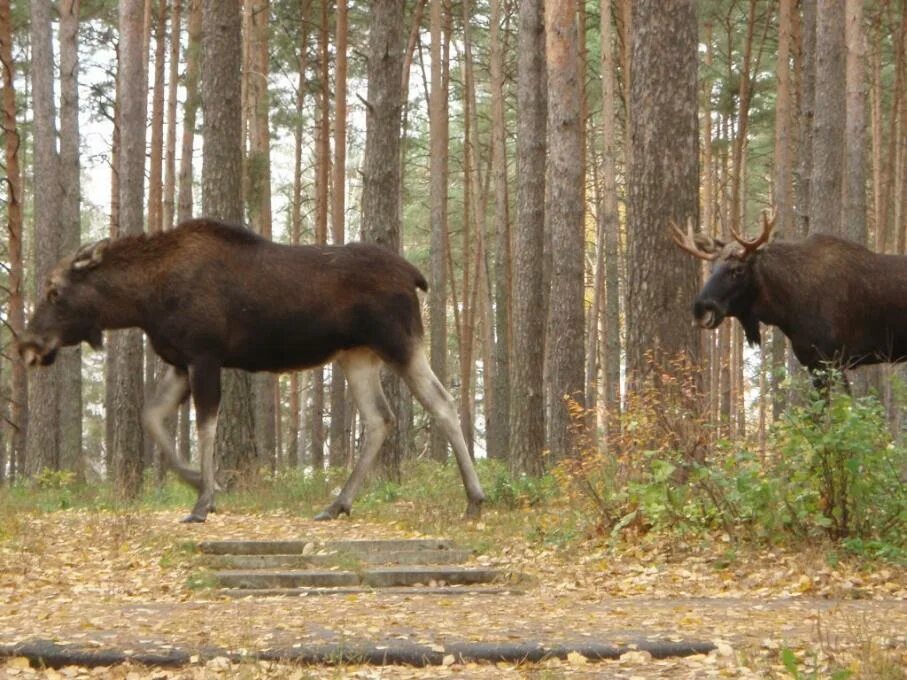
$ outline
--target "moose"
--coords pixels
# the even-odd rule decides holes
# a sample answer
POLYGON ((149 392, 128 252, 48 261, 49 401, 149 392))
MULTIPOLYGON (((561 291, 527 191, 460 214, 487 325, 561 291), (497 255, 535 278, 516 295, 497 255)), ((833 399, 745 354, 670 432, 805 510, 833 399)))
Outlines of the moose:
POLYGON ((181 479, 197 490, 197 501, 184 522, 204 522, 214 505, 216 487, 214 449, 223 368, 277 372, 314 368, 334 360, 343 371, 365 426, 359 458, 338 496, 315 519, 328 520, 350 512, 353 501, 394 421, 380 384, 382 364, 397 373, 440 426, 452 446, 467 495, 467 518, 479 517, 484 498, 451 397, 431 369, 422 346, 423 330, 417 289, 428 290, 426 279, 412 263, 377 244, 355 243, 342 246, 288 246, 268 241, 243 227, 200 217, 158 234, 131 236, 88 244, 56 264, 17 348, 27 366, 52 365, 60 348, 86 342, 100 349, 103 330, 139 327, 168 368, 143 412, 143 425, 181 479), (200 471, 179 460, 163 423, 191 394, 196 412, 200 471))
POLYGON ((731 228, 732 241, 726 243, 694 231, 691 223, 685 232, 675 223, 670 223, 671 236, 678 247, 696 257, 716 262, 713 272, 693 302, 693 316, 701 328, 714 329, 727 317, 738 318, 750 345, 761 344, 760 323, 776 326, 789 339, 795 356, 810 372, 817 387, 828 387, 821 369, 830 366, 843 370, 878 363, 893 363, 907 360, 907 257, 878 254, 858 244, 828 235, 815 234, 799 242, 772 241, 775 220, 766 210, 762 215, 762 233, 749 240, 731 228))

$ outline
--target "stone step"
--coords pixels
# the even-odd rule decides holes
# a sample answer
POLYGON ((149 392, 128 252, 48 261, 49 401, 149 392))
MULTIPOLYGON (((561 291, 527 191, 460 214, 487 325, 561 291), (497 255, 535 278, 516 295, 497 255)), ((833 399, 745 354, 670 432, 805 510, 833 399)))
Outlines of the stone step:
POLYGON ((439 552, 454 549, 452 542, 446 539, 397 539, 383 540, 364 539, 360 540, 343 540, 322 542, 313 540, 257 541, 232 540, 218 541, 204 541, 197 544, 201 553, 220 555, 230 554, 237 555, 295 554, 299 555, 326 552, 343 552, 359 555, 369 555, 377 553, 412 551, 430 551, 439 552))
POLYGON ((292 588, 332 588, 362 586, 374 588, 382 588, 419 585, 428 586, 489 584, 503 577, 496 569, 436 566, 430 567, 411 566, 374 568, 358 572, 344 571, 306 570, 302 571, 236 570, 217 571, 212 574, 216 582, 223 588, 250 589, 292 588))
POLYGON ((367 564, 425 565, 440 564, 461 564, 469 560, 473 551, 458 549, 432 550, 418 549, 402 551, 374 552, 363 554, 340 551, 306 555, 298 554, 213 554, 206 557, 205 564, 214 569, 243 570, 259 569, 284 570, 293 570, 313 568, 348 567, 350 561, 367 564))
POLYGON ((369 594, 379 592, 383 595, 402 595, 411 596, 415 594, 422 595, 453 596, 478 595, 524 595, 525 591, 513 587, 479 586, 458 585, 460 586, 447 586, 427 587, 415 589, 410 586, 399 586, 377 589, 370 587, 356 586, 329 588, 260 588, 256 589, 248 588, 223 588, 220 593, 232 598, 259 597, 298 597, 369 594))

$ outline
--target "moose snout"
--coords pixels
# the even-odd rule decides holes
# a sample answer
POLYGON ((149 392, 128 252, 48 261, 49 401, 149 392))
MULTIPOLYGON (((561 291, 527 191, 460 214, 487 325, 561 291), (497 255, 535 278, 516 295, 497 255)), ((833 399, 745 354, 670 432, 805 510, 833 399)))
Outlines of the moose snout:
POLYGON ((47 366, 52 364, 56 358, 57 352, 60 346, 60 341, 56 338, 47 339, 33 334, 24 334, 20 339, 18 343, 18 352, 24 363, 28 366, 47 366))
POLYGON ((722 322, 726 313, 715 301, 698 299, 694 302, 693 309, 693 315, 700 327, 707 329, 714 329, 722 322))

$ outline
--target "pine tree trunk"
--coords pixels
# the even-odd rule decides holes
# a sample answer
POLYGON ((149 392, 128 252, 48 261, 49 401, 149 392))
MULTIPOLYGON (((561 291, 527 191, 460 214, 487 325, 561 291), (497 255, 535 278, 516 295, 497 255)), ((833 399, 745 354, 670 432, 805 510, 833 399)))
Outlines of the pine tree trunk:
MULTIPOLYGON (((148 207, 147 211, 148 232, 152 234, 163 232, 163 185, 165 74, 166 35, 167 13, 166 0, 157 0, 152 18, 154 38, 154 77, 151 120, 151 143, 149 161, 148 207)), ((146 401, 151 398, 157 381, 156 376, 160 374, 162 369, 162 362, 154 352, 150 342, 146 337, 145 342, 145 362, 144 389, 146 401)), ((158 482, 162 482, 165 470, 164 463, 161 459, 161 452, 150 437, 145 437, 144 466, 155 470, 158 482)))
MULTIPOLYGON (((202 0, 188 0, 188 15, 187 30, 188 38, 184 87, 186 94, 183 110, 183 128, 178 179, 177 223, 193 217, 193 163, 195 131, 198 110, 200 103, 199 76, 202 24, 202 0)), ((178 444, 178 452, 183 461, 188 462, 191 458, 191 420, 190 413, 191 403, 188 399, 179 409, 178 444)))
POLYGON ((511 441, 514 469, 536 475, 544 470, 543 454, 545 435, 543 371, 545 339, 546 310, 539 305, 544 298, 543 277, 546 140, 547 120, 544 19, 542 0, 521 0, 519 6, 518 76, 517 193, 517 216, 514 240, 514 280, 513 339, 514 355, 521 359, 512 366, 511 381, 511 441))
MULTIPOLYGON (((792 152, 793 146, 792 125, 790 53, 792 44, 791 25, 794 0, 781 0, 779 8, 779 29, 776 68, 777 91, 775 113, 775 131, 773 192, 776 226, 778 233, 792 233, 795 222, 792 176, 793 165, 792 152)), ((771 346, 772 356, 770 381, 772 397, 772 419, 778 421, 786 405, 785 393, 781 385, 784 377, 786 344, 786 337, 774 328, 771 334, 771 346)))
MULTIPOLYGON (((246 199, 253 231, 270 240, 272 236, 270 130, 269 122, 270 100, 268 89, 269 59, 269 0, 256 0, 248 4, 247 44, 249 69, 246 80, 249 119, 248 124, 249 148, 246 160, 246 184, 248 188, 246 199)), ((260 459, 259 465, 273 470, 276 462, 276 418, 274 394, 277 388, 276 376, 265 371, 252 376, 255 434, 260 459)))
MULTIPOLYGON (((81 202, 78 76, 78 54, 79 0, 65 0, 60 3, 60 29, 59 34, 60 58, 60 183, 62 188, 60 221, 61 229, 61 255, 73 253, 78 248, 81 238, 81 202)), ((85 467, 82 448, 82 397, 81 348, 75 345, 59 355, 61 381, 59 426, 60 430, 60 467, 73 472, 80 479, 84 479, 85 467)))
MULTIPOLYGON (((22 206, 23 190, 19 159, 20 138, 16 116, 15 67, 12 56, 12 39, 9 0, 0 0, 0 67, 2 74, 2 124, 5 144, 5 168, 8 185, 6 211, 9 268, 7 313, 10 329, 14 338, 18 338, 24 329, 24 278, 22 206)), ((12 482, 20 472, 25 455, 28 415, 28 385, 26 368, 22 360, 13 355, 10 372, 9 444, 8 451, 9 478, 12 482)), ((0 460, 0 482, 4 481, 7 461, 0 460)))
MULTIPOLYGON (((403 3, 399 0, 375 0, 371 5, 368 52, 367 127, 362 177, 362 234, 364 240, 381 244, 395 252, 401 252, 400 218, 399 214, 400 170, 400 140, 402 103, 401 78, 403 59, 403 3)), ((402 427, 401 409, 402 393, 399 378, 391 377, 382 382, 390 405, 397 418, 397 426, 385 442, 379 455, 387 478, 398 481, 401 476, 401 463, 407 436, 402 427)))
POLYGON ((628 226, 627 355, 629 385, 639 387, 648 376, 647 353, 653 351, 656 361, 673 358, 681 352, 696 361, 699 343, 698 332, 678 310, 686 309, 697 292, 698 263, 680 251, 663 234, 668 219, 684 225, 689 218, 698 223, 699 160, 698 141, 697 19, 693 0, 677 0, 667 5, 650 3, 634 4, 631 100, 628 226))
MULTIPOLYGON (((56 180, 59 170, 59 159, 56 149, 57 136, 53 76, 53 50, 51 40, 51 7, 48 0, 37 0, 31 4, 32 82, 34 143, 33 147, 34 187, 42 187, 40 199, 34 201, 34 299, 43 294, 44 280, 61 255, 61 234, 56 224, 61 205, 60 183, 56 180)), ((60 388, 63 377, 59 361, 44 370, 33 372, 29 384, 29 434, 26 444, 26 472, 31 475, 45 468, 57 469, 59 465, 59 416, 60 388)))
MULTIPOLYGON (((202 37, 201 101, 204 122, 203 135, 202 201, 205 214, 238 223, 243 221, 242 178, 242 122, 240 74, 241 68, 241 23, 240 4, 238 0, 203 0, 202 37)), ((244 372, 227 370, 223 372, 222 395, 219 413, 216 446, 221 467, 241 479, 248 479, 255 470, 259 459, 255 439, 250 375, 244 372)))
MULTIPOLYGON (((331 199, 331 223, 332 241, 336 244, 343 244, 345 240, 346 139, 347 91, 347 67, 348 21, 347 0, 338 0, 335 15, 336 27, 335 50, 336 54, 335 73, 335 105, 333 181, 331 199)), ((347 404, 344 375, 336 365, 332 371, 331 401, 330 448, 330 466, 339 467, 346 465, 349 459, 349 445, 350 437, 347 428, 347 404)))
MULTIPOLYGON (((120 0, 120 29, 118 85, 120 132, 119 175, 119 215, 118 232, 122 236, 144 233, 144 180, 147 89, 146 84, 143 3, 139 0, 120 0)), ((134 329, 114 334, 115 345, 116 381, 112 415, 114 419, 113 456, 118 488, 128 497, 135 497, 140 491, 142 482, 144 441, 140 415, 143 401, 143 341, 141 332, 134 329)))
POLYGON ((547 332, 547 360, 553 400, 549 428, 549 449, 555 457, 570 455, 576 451, 575 430, 582 423, 573 418, 570 401, 584 408, 584 353, 583 342, 584 320, 584 191, 582 173, 583 150, 580 77, 576 22, 576 1, 562 0, 546 7, 546 45, 548 92, 549 174, 551 181, 546 208, 547 227, 550 232, 552 247, 551 292, 547 332))
MULTIPOLYGON (((446 71, 447 42, 442 23, 442 0, 431 0, 430 14, 431 36, 431 78, 429 135, 431 151, 430 158, 430 191, 431 255, 428 300, 430 328, 430 355, 432 369, 442 383, 446 385, 448 376, 447 357, 447 280, 446 276, 447 256, 447 212, 448 143, 447 92, 443 75, 446 71)), ((430 455, 433 460, 446 460, 449 443, 438 423, 433 419, 430 425, 431 440, 430 455)))
POLYGON ((507 166, 504 77, 504 37, 507 33, 501 31, 502 0, 492 0, 491 6, 490 53, 492 140, 491 158, 494 201, 494 300, 495 322, 494 367, 494 400, 496 411, 488 423, 488 456, 510 462, 510 372, 512 307, 511 244, 507 166))
POLYGON ((603 108, 602 123, 602 134, 603 142, 601 176, 602 180, 602 201, 599 208, 600 232, 604 239, 605 330, 604 343, 604 366, 606 430, 608 434, 609 445, 618 437, 620 430, 621 396, 620 375, 621 354, 619 268, 620 254, 618 200, 616 179, 617 151, 615 123, 619 114, 615 94, 615 63, 611 35, 611 0, 601 0, 601 71, 603 108))
POLYGON ((846 69, 845 18, 845 0, 824 0, 817 4, 815 94, 816 105, 813 119, 811 192, 810 197, 810 232, 843 235, 842 224, 842 196, 846 118, 845 73, 846 69))

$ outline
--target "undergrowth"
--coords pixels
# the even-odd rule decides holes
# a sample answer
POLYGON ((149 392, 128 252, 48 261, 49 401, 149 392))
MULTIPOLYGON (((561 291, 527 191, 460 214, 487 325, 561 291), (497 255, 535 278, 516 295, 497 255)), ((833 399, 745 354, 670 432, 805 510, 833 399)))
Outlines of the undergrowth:
MULTIPOLYGON (((907 466, 906 450, 890 435, 881 405, 874 397, 855 398, 836 390, 828 398, 809 392, 771 428, 764 451, 750 442, 721 438, 712 426, 692 368, 681 362, 658 374, 658 381, 631 396, 623 413, 618 434, 605 448, 591 432, 581 430, 579 454, 560 462, 544 477, 517 476, 498 460, 480 460, 476 465, 486 493, 486 523, 502 535, 518 535, 531 542, 568 548, 589 540, 633 543, 648 533, 665 542, 721 534, 724 541, 784 544, 831 542, 835 551, 907 564, 907 487, 900 478, 907 466)), ((149 473, 139 499, 122 499, 110 483, 79 483, 70 473, 46 471, 26 482, 0 488, 0 542, 16 533, 16 514, 77 508, 99 511, 185 510, 193 505, 196 493, 169 474, 162 483, 149 473)), ((371 479, 353 506, 354 515, 421 531, 443 534, 459 524, 466 502, 456 465, 417 459, 406 464, 402 483, 371 479)), ((319 475, 297 470, 279 472, 261 471, 253 481, 218 495, 218 508, 229 513, 283 512, 310 517, 324 507, 339 490, 348 472, 333 468, 319 475)), ((478 544, 495 540, 474 531, 469 539, 478 544)), ((575 404, 572 408, 580 423, 591 421, 575 404)))

